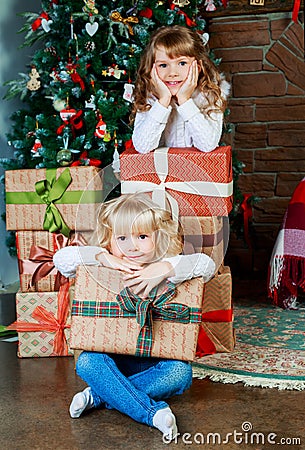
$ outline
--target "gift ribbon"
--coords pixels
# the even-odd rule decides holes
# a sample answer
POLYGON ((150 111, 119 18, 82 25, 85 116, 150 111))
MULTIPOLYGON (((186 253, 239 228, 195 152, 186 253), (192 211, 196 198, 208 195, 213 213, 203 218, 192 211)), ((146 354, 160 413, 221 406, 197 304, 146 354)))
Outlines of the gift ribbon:
MULTIPOLYGON (((29 260, 35 264, 35 269, 32 273, 32 279, 31 277, 30 288, 34 285, 44 277, 50 274, 55 268, 54 264, 53 259, 54 254, 60 249, 68 245, 73 246, 84 246, 88 244, 81 234, 76 232, 72 239, 70 240, 62 234, 54 234, 55 242, 55 251, 49 250, 49 249, 34 245, 32 245, 30 251, 29 260)), ((54 291, 58 291, 61 285, 67 281, 67 278, 57 271, 55 278, 54 287, 54 291)))
POLYGON ((233 181, 226 183, 220 183, 201 181, 182 181, 180 182, 166 181, 168 173, 168 147, 162 147, 154 150, 154 164, 157 175, 161 183, 159 184, 153 182, 138 180, 121 180, 121 194, 127 194, 137 192, 152 192, 152 200, 162 208, 165 209, 167 199, 171 208, 173 218, 177 220, 179 213, 178 203, 165 189, 169 189, 189 194, 193 194, 202 196, 225 197, 230 197, 233 193, 233 181))
POLYGON ((298 22, 298 16, 301 3, 301 0, 295 0, 294 3, 292 16, 292 20, 296 23, 298 22))
MULTIPOLYGON (((197 343, 196 356, 201 357, 205 355, 212 354, 216 353, 217 350, 213 341, 209 338, 207 334, 202 327, 200 327, 198 339, 197 343)), ((223 322, 232 322, 233 318, 233 312, 232 308, 227 310, 215 310, 202 313, 202 322, 216 323, 223 322)))
POLYGON ((128 32, 129 30, 130 35, 134 35, 134 32, 131 24, 137 24, 139 21, 138 17, 134 16, 130 16, 124 19, 118 11, 115 11, 111 13, 110 18, 112 21, 116 22, 120 22, 124 24, 124 25, 128 27, 128 32))
POLYGON ((36 31, 41 25, 42 19, 50 20, 49 19, 49 17, 47 13, 43 11, 37 19, 35 19, 31 26, 33 31, 36 31))
POLYGON ((36 307, 32 314, 32 318, 36 320, 39 323, 33 323, 20 321, 16 321, 7 327, 8 329, 17 331, 18 332, 38 332, 42 331, 55 333, 54 337, 53 350, 56 356, 66 356, 68 353, 68 346, 64 330, 71 327, 66 322, 68 317, 69 309, 69 289, 70 283, 66 281, 60 288, 58 295, 58 300, 57 319, 51 311, 47 311, 45 307, 40 305, 36 307))
POLYGON ((182 323, 188 323, 190 320, 190 311, 188 306, 175 303, 168 303, 175 295, 175 285, 172 283, 168 283, 166 291, 164 292, 158 297, 157 296, 158 286, 151 290, 147 299, 143 299, 137 295, 131 292, 129 288, 125 288, 118 294, 116 298, 122 310, 126 310, 136 316, 136 320, 140 327, 140 331, 137 340, 135 356, 151 356, 151 353, 153 341, 153 314, 156 313, 161 319, 174 321, 182 323))
MULTIPOLYGON (((38 264, 32 275, 30 283, 30 287, 34 286, 37 282, 46 276, 50 274, 54 267, 53 257, 57 250, 66 246, 68 242, 68 238, 61 234, 55 236, 56 242, 56 250, 54 251, 49 250, 49 249, 34 245, 32 245, 30 251, 29 260, 38 264)), ((60 287, 67 279, 58 270, 55 276, 54 287, 54 291, 58 291, 60 287)))
POLYGON ((46 179, 35 183, 35 188, 36 192, 47 206, 43 226, 44 230, 48 230, 50 232, 60 231, 63 235, 68 237, 70 233, 70 228, 67 226, 55 204, 62 196, 72 181, 72 178, 68 167, 66 168, 56 180, 56 169, 46 169, 46 179))
POLYGON ((166 291, 156 298, 157 292, 157 287, 150 292, 148 299, 144 299, 134 294, 127 288, 123 289, 116 298, 117 302, 98 302, 94 300, 79 300, 73 299, 72 316, 77 316, 97 318, 103 317, 108 318, 135 317, 141 328, 137 341, 137 348, 136 346, 137 355, 144 356, 150 356, 152 344, 153 326, 152 320, 171 320, 182 323, 196 323, 201 324, 202 308, 189 307, 185 305, 177 303, 167 303, 175 296, 175 284, 168 282, 166 291))

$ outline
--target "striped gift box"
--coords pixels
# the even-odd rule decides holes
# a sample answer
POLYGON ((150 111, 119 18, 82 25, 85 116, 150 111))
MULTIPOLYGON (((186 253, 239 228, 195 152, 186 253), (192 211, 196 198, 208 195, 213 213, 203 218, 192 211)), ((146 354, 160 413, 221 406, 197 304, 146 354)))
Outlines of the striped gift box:
POLYGON ((216 265, 217 270, 223 263, 225 252, 226 252, 229 238, 229 223, 227 217, 220 217, 180 216, 179 219, 182 229, 184 240, 184 254, 195 253, 205 253, 213 259, 216 265))

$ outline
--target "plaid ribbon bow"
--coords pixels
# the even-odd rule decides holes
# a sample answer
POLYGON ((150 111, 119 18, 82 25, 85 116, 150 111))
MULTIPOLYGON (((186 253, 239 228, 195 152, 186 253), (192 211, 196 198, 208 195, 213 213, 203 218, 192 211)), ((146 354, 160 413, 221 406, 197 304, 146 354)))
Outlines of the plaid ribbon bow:
POLYGON ((188 323, 190 320, 190 310, 188 306, 176 303, 169 303, 171 299, 175 296, 175 284, 168 282, 167 285, 167 289, 158 298, 157 295, 158 287, 153 288, 150 292, 147 299, 143 299, 130 291, 129 287, 125 288, 118 294, 116 298, 122 310, 135 314, 137 322, 140 326, 140 331, 138 336, 135 356, 151 356, 151 353, 153 341, 153 318, 167 320, 173 320, 182 323, 188 323))

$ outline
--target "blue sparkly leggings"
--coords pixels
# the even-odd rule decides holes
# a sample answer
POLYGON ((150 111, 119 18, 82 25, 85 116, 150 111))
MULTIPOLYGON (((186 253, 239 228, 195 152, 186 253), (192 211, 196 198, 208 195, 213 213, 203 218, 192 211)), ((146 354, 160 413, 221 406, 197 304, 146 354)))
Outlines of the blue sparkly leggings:
POLYGON ((77 374, 90 386, 95 408, 104 407, 111 409, 115 409, 129 416, 139 422, 153 426, 153 417, 157 411, 169 406, 163 400, 172 396, 181 394, 192 385, 192 369, 190 363, 182 361, 111 354, 92 352, 82 352, 77 360, 76 369, 77 374))

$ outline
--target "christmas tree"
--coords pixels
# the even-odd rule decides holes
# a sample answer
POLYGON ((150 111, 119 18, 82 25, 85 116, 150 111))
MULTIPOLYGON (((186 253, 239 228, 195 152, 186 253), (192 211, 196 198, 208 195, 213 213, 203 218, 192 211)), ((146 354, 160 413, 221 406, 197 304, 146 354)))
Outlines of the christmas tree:
MULTIPOLYGON (((4 169, 46 168, 74 165, 95 165, 108 168, 113 162, 113 155, 123 152, 125 142, 131 138, 132 130, 129 120, 131 108, 133 86, 140 57, 152 31, 163 25, 179 24, 196 30, 207 42, 206 23, 201 16, 202 11, 213 8, 226 2, 201 0, 194 2, 187 0, 116 0, 105 2, 90 0, 42 0, 40 12, 23 12, 24 25, 20 32, 25 34, 23 47, 36 46, 27 73, 20 73, 18 79, 7 82, 6 100, 16 97, 20 97, 25 106, 11 116, 12 128, 7 137, 12 150, 12 158, 0 158, 0 163, 4 169)), ((243 197, 238 188, 237 181, 243 165, 236 159, 233 163, 234 177, 234 196, 235 204, 231 215, 234 223, 240 214, 240 207, 243 197)), ((14 236, 7 238, 8 246, 14 253, 14 236)), ((210 51, 210 56, 216 64, 220 63, 210 51)), ((230 124, 226 123, 224 132, 230 132, 230 124)))
POLYGON ((38 49, 34 54, 27 74, 21 74, 21 78, 6 83, 8 87, 6 99, 19 95, 27 107, 14 113, 12 117, 12 130, 7 137, 14 150, 14 157, 1 160, 2 166, 7 169, 54 167, 75 164, 81 165, 94 164, 105 167, 112 163, 114 150, 121 152, 124 148, 124 144, 131 136, 129 117, 132 98, 132 91, 141 52, 146 44, 152 31, 162 25, 178 24, 193 28, 206 37, 204 31, 206 24, 200 15, 201 2, 153 0, 99 2, 92 0, 47 0, 41 2, 41 12, 24 12, 25 24, 21 31, 25 33, 24 46, 32 46, 35 42, 38 49))

